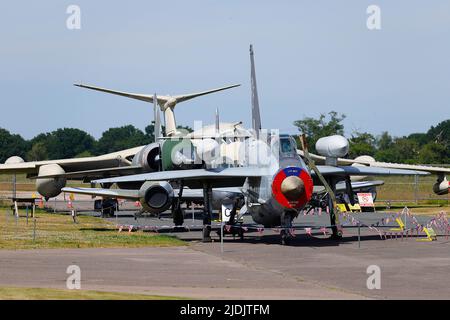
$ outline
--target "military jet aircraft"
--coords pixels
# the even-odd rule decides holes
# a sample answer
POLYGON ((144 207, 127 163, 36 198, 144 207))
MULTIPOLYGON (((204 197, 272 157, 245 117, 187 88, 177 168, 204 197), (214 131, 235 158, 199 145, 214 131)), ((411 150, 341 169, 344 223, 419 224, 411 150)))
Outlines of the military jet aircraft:
MULTIPOLYGON (((141 146, 104 155, 92 157, 26 162, 16 155, 8 159, 4 164, 0 164, 0 174, 18 174, 25 173, 29 179, 36 179, 36 188, 39 194, 48 199, 59 195, 67 180, 80 180, 86 182, 96 178, 111 177, 127 174, 150 172, 159 170, 158 159, 159 143, 156 142, 146 146, 141 146)), ((186 101, 205 95, 237 87, 238 84, 196 93, 171 96, 155 95, 143 95, 114 91, 107 89, 79 84, 75 86, 115 94, 149 102, 155 102, 155 137, 159 137, 161 133, 161 126, 159 120, 159 109, 165 113, 167 136, 174 136, 180 133, 177 130, 173 111, 177 104, 186 101)))
MULTIPOLYGON (((321 140, 317 150, 323 150, 326 157, 330 158, 327 165, 318 165, 319 172, 311 171, 297 151, 295 139, 291 136, 264 132, 261 128, 260 111, 257 90, 253 50, 250 46, 252 94, 252 127, 254 135, 244 138, 241 142, 245 152, 237 159, 241 161, 233 164, 201 161, 198 168, 169 168, 156 172, 94 180, 95 184, 141 184, 140 188, 126 190, 121 188, 108 190, 103 188, 64 188, 63 191, 76 193, 116 197, 137 200, 149 211, 156 212, 167 210, 176 194, 173 187, 175 183, 178 187, 178 196, 182 198, 185 187, 195 190, 202 190, 204 203, 203 238, 205 242, 210 241, 213 193, 218 187, 245 198, 245 204, 241 211, 250 213, 254 221, 267 227, 282 227, 282 243, 288 243, 291 235, 287 231, 292 225, 292 221, 303 207, 311 200, 315 185, 319 184, 320 176, 324 176, 334 191, 339 181, 348 181, 349 176, 400 175, 418 175, 429 174, 421 171, 360 166, 341 166, 331 163, 332 158, 344 156, 348 150, 348 145, 337 143, 341 139, 330 137, 321 140)), ((334 237, 340 237, 335 214, 330 214, 334 237)), ((192 164, 196 160, 192 158, 185 163, 192 164)), ((166 157, 163 148, 162 161, 166 157)), ((174 145, 182 143, 175 140, 174 145)), ((225 156, 219 152, 219 158, 225 156)), ((174 161, 167 161, 173 166, 174 161)), ((170 155, 177 154, 171 150, 170 155)))

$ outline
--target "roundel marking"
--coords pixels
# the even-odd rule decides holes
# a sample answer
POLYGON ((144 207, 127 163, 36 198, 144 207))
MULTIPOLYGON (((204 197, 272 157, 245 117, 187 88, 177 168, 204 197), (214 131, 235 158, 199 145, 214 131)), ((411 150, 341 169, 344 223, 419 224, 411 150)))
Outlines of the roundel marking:
POLYGON ((275 176, 272 185, 272 193, 276 201, 286 208, 290 208, 297 209, 305 205, 311 198, 313 190, 313 182, 310 176, 307 171, 301 168, 297 167, 286 167, 278 172, 275 176), (296 176, 300 178, 303 182, 305 187, 305 191, 299 199, 295 201, 290 201, 285 197, 281 191, 281 185, 285 178, 291 176, 296 176))

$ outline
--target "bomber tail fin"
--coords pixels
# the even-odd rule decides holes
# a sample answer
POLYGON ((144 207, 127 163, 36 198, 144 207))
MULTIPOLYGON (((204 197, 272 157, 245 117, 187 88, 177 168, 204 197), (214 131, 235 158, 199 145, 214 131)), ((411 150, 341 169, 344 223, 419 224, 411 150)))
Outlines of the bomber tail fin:
POLYGON ((190 100, 194 98, 213 93, 233 88, 240 86, 240 84, 237 84, 219 88, 201 92, 196 93, 172 96, 150 95, 125 92, 113 90, 108 89, 104 88, 80 84, 74 84, 75 86, 112 94, 122 96, 147 102, 152 103, 157 102, 162 112, 164 112, 166 125, 166 134, 169 136, 177 134, 176 127, 175 119, 173 111, 177 103, 178 103, 190 100))
POLYGON ((161 136, 161 130, 162 132, 160 117, 160 110, 158 107, 157 101, 157 97, 156 92, 153 97, 154 111, 154 132, 155 142, 158 142, 158 140, 161 136))

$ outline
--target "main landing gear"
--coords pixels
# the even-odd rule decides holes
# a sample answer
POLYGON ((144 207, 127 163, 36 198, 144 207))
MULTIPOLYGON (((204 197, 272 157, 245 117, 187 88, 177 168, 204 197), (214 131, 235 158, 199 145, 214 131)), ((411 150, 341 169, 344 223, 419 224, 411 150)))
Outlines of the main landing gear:
MULTIPOLYGON (((330 221, 332 232, 331 239, 336 240, 341 240, 342 238, 342 233, 340 229, 338 228, 339 222, 338 212, 336 212, 335 208, 335 204, 331 195, 329 195, 328 198, 328 205, 330 212, 330 221)), ((331 178, 327 180, 327 181, 333 193, 335 194, 336 190, 336 183, 335 179, 331 178)))
POLYGON ((184 187, 181 181, 179 184, 179 191, 178 198, 173 200, 171 208, 174 226, 174 230, 177 231, 181 231, 185 230, 185 227, 183 227, 184 221, 184 213, 182 208, 181 208, 183 189, 184 187))
POLYGON ((208 183, 204 183, 203 186, 204 207, 203 228, 203 242, 205 243, 212 242, 211 235, 210 236, 211 232, 212 210, 212 189, 210 184, 208 183))

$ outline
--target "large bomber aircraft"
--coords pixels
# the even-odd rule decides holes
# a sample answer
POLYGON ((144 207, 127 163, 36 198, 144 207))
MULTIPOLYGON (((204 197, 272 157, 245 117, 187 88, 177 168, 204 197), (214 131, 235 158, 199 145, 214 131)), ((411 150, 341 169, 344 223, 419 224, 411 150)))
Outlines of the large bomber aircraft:
MULTIPOLYGON (((325 164, 317 166, 318 171, 313 171, 306 164, 298 151, 294 138, 288 135, 262 134, 253 52, 250 46, 252 101, 252 135, 245 136, 241 139, 216 139, 218 147, 214 147, 214 140, 200 145, 201 153, 194 145, 193 152, 182 152, 183 141, 168 139, 160 147, 161 170, 148 173, 93 180, 95 184, 110 185, 115 183, 119 186, 128 184, 140 187, 126 189, 86 188, 64 188, 63 191, 83 194, 139 200, 146 210, 157 213, 169 209, 175 197, 183 198, 186 192, 202 192, 204 206, 203 237, 204 242, 211 241, 210 234, 214 192, 218 190, 226 192, 231 200, 244 196, 244 203, 240 211, 250 213, 254 221, 267 227, 281 227, 282 243, 288 243, 290 239, 289 228, 301 209, 311 200, 315 187, 327 184, 335 192, 339 183, 344 184, 345 191, 351 191, 355 185, 350 180, 350 176, 407 175, 425 175, 434 170, 428 167, 415 169, 389 168, 361 165, 340 165, 337 160, 348 154, 348 142, 344 137, 338 136, 325 137, 319 140, 316 146, 321 156, 311 155, 323 160, 325 164), (223 146, 227 147, 234 146, 243 147, 244 152, 234 161, 219 165, 213 161, 206 162, 202 156, 200 162, 196 162, 196 155, 214 154, 214 150, 218 150, 219 159, 230 156, 219 151, 230 149, 223 146), (174 155, 183 158, 179 165, 174 162, 174 155), (249 161, 253 157, 256 161, 249 161)), ((341 236, 337 226, 336 215, 332 212, 330 216, 333 236, 337 238, 341 236)), ((442 173, 449 169, 438 168, 442 173)), ((135 99, 139 97, 126 95, 135 99)), ((202 135, 203 141, 208 138, 202 135)))
MULTIPOLYGON (((36 179, 36 191, 47 200, 58 196, 68 180, 80 180, 88 183, 92 179, 118 176, 126 174, 134 174, 155 171, 159 169, 158 164, 154 161, 158 148, 156 143, 145 146, 140 146, 133 148, 103 155, 92 157, 26 162, 20 157, 12 156, 4 164, 0 164, 0 174, 26 174, 27 178, 36 179)), ((165 113, 167 136, 175 136, 179 133, 175 125, 175 121, 173 112, 176 104, 205 95, 233 88, 240 85, 233 85, 197 93, 171 96, 153 95, 137 95, 130 93, 112 92, 117 95, 128 96, 155 104, 155 121, 159 114, 159 109, 165 113)), ((78 84, 75 86, 106 92, 111 92, 107 89, 78 84)), ((155 138, 160 135, 160 125, 155 126, 155 138)))

